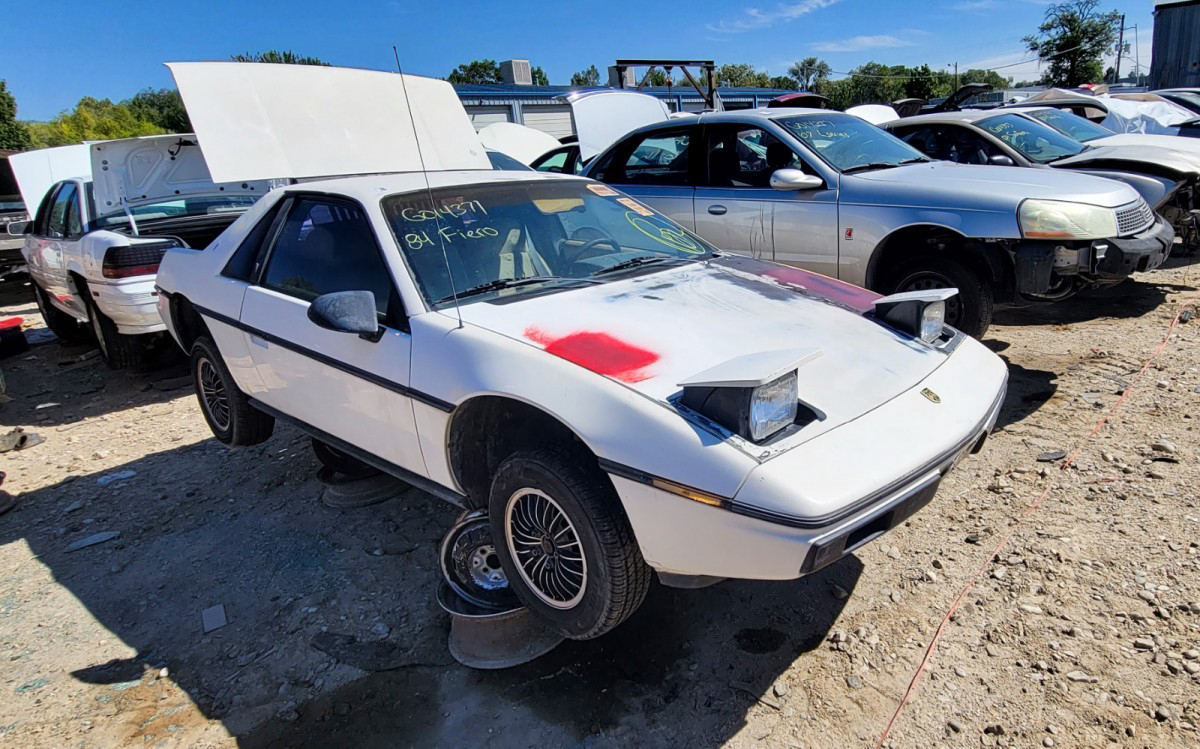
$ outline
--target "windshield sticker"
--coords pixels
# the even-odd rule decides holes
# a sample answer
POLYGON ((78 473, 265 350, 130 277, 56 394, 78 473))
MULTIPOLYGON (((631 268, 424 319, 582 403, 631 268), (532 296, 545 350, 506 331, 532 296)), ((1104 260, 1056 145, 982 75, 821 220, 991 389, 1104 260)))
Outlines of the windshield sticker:
POLYGON ((649 217, 654 216, 654 212, 630 198, 627 197, 617 198, 617 202, 640 215, 649 217))
POLYGON ((588 184, 587 188, 595 194, 602 197, 613 197, 617 195, 617 191, 605 185, 599 184, 588 184))
POLYGON ((630 224, 644 235, 664 245, 676 250, 692 254, 703 254, 704 250, 681 229, 672 225, 665 219, 652 215, 640 215, 631 211, 626 213, 626 217, 630 224))

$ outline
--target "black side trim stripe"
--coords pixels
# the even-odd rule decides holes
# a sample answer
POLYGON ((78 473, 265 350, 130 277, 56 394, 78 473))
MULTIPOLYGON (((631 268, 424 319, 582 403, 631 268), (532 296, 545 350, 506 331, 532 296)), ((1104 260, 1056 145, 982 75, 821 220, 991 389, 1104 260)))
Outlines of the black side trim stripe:
POLYGON ((458 506, 469 509, 469 503, 466 496, 429 479, 365 451, 345 441, 262 403, 254 398, 248 399, 254 408, 277 419, 291 424, 313 437, 334 447, 402 481, 458 506))
MULTIPOLYGON (((728 511, 787 527, 802 528, 820 528, 837 523, 875 503, 900 499, 892 496, 904 487, 935 468, 942 472, 962 452, 978 441, 994 416, 1003 404, 1007 389, 1007 381, 985 416, 970 433, 951 448, 898 480, 867 496, 834 512, 819 516, 802 517, 782 514, 735 502, 730 498, 722 498, 728 511)), ((670 479, 661 478, 624 464, 602 458, 598 461, 602 471, 640 483, 650 485, 657 479, 688 488, 692 488, 670 479)), ((704 490, 695 489, 698 493, 716 496, 704 490)))
POLYGON ((332 357, 283 339, 270 333, 248 326, 240 321, 209 309, 194 305, 194 309, 202 315, 250 334, 336 369, 347 373, 381 387, 418 401, 447 413, 451 413, 456 409, 454 404, 384 378, 376 374, 353 366, 332 357))

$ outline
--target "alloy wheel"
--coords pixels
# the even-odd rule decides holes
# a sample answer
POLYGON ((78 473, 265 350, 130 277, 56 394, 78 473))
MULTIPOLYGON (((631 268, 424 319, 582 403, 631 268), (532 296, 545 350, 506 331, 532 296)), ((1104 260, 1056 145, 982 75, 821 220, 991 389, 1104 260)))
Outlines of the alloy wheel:
POLYGON ((587 564, 577 530, 559 504, 542 491, 532 488, 523 488, 513 493, 506 504, 504 528, 509 552, 524 583, 544 604, 560 610, 571 609, 583 599, 587 584, 587 564))
POLYGON ((224 432, 230 428, 230 405, 227 391, 219 371, 212 361, 205 357, 200 359, 197 364, 197 382, 203 404, 208 415, 219 431, 224 432))

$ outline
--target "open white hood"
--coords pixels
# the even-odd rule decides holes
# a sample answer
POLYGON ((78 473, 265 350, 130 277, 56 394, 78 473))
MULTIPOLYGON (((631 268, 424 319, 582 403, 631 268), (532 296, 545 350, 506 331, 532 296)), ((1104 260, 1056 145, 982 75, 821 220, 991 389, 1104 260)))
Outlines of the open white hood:
POLYGON ((161 202, 186 196, 209 195, 215 196, 238 195, 262 196, 273 186, 267 181, 214 183, 194 134, 169 134, 88 143, 96 209, 99 215, 120 211, 127 205, 133 207, 161 202))
POLYGON ((566 98, 571 106, 582 160, 587 160, 604 150, 627 133, 639 127, 668 120, 671 114, 663 101, 647 94, 629 91, 591 91, 568 94, 566 98))
POLYGON ((207 63, 168 63, 196 133, 205 148, 205 158, 213 178, 222 182, 286 178, 302 178, 360 174, 492 168, 481 143, 451 84, 441 80, 368 70, 304 65, 211 62, 207 63))
POLYGON ((72 178, 86 178, 90 176, 90 164, 87 144, 78 144, 12 154, 8 158, 28 213, 31 217, 35 215, 41 201, 51 186, 61 180, 72 178))
POLYGON ((479 130, 479 138, 485 147, 508 155, 524 164, 529 165, 540 156, 562 145, 559 140, 545 132, 516 123, 506 122, 497 122, 488 125, 479 130))

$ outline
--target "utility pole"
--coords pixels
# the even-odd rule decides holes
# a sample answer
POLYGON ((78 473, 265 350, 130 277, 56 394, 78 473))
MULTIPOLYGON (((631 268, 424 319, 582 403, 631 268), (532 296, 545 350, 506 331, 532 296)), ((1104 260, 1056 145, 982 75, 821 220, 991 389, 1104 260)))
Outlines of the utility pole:
POLYGON ((954 62, 947 65, 953 64, 954 69, 954 91, 958 90, 959 86, 958 63, 954 62))
POLYGON ((1115 84, 1120 81, 1121 58, 1124 44, 1123 39, 1125 27, 1125 16, 1123 13, 1120 17, 1121 25, 1118 44, 1116 49, 1117 55, 1115 63, 1115 70, 1114 79, 1111 83, 1115 84))
POLYGON ((1136 76, 1135 81, 1139 87, 1141 84, 1140 52, 1138 46, 1138 28, 1136 23, 1133 28, 1134 32, 1135 72, 1136 76))

